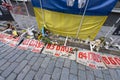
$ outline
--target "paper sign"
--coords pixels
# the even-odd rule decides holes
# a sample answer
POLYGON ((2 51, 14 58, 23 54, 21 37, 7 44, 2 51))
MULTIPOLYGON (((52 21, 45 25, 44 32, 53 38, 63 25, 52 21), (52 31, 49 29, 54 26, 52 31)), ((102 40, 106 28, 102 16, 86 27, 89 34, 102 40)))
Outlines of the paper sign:
POLYGON ((19 43, 20 38, 18 36, 17 38, 13 38, 12 41, 9 42, 9 46, 14 47, 19 43))
POLYGON ((9 43, 11 40, 12 42, 13 36, 8 34, 2 33, 0 33, 0 41, 4 43, 9 43))
POLYGON ((31 41, 30 39, 25 39, 18 47, 18 48, 23 50, 27 50, 31 41))
POLYGON ((76 59, 76 52, 71 50, 75 49, 72 47, 67 46, 63 46, 51 44, 47 44, 42 53, 46 54, 50 54, 56 56, 57 57, 61 57, 59 56, 66 58, 68 58, 74 60, 76 59))
POLYGON ((34 41, 30 41, 32 42, 28 45, 32 47, 32 51, 31 49, 32 52, 40 53, 45 44, 44 43, 37 40, 32 40, 34 41))
POLYGON ((119 67, 120 69, 120 58, 116 56, 112 55, 102 55, 102 60, 107 67, 112 68, 118 68, 119 67))
POLYGON ((96 69, 102 68, 106 68, 106 67, 102 61, 101 59, 101 55, 99 54, 94 53, 96 52, 84 51, 78 51, 77 56, 77 62, 90 67, 96 69))

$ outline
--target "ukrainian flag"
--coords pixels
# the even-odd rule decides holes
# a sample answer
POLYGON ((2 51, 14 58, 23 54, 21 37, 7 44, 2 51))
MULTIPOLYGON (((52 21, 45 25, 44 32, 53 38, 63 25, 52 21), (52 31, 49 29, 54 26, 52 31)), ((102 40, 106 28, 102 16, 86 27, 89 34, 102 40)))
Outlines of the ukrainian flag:
POLYGON ((87 39, 90 35, 91 40, 93 40, 96 36, 99 31, 106 20, 106 19, 108 15, 111 11, 115 5, 118 0, 31 0, 34 8, 34 10, 36 17, 39 28, 40 30, 45 21, 46 27, 48 29, 52 32, 56 34, 59 34, 65 36, 78 37, 80 39, 87 39), (84 14, 84 18, 83 16, 84 14))

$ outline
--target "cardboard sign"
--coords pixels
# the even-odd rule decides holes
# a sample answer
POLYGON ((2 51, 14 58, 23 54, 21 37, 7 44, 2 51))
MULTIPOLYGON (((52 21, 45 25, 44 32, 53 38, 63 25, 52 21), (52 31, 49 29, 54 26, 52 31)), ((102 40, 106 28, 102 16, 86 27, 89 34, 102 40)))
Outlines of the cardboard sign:
POLYGON ((66 58, 68 58, 74 60, 76 59, 76 52, 71 50, 75 49, 73 47, 63 46, 51 44, 47 44, 42 53, 46 54, 50 54, 56 56, 57 57, 61 57, 59 56, 66 58))
POLYGON ((12 41, 9 42, 9 46, 14 47, 17 45, 20 39, 18 36, 17 38, 13 38, 12 41))
POLYGON ((85 65, 93 68, 96 69, 109 67, 110 68, 115 68, 120 67, 120 58, 116 56, 110 55, 106 55, 108 54, 104 55, 94 52, 86 51, 79 51, 77 54, 77 62, 85 65))
POLYGON ((101 60, 101 55, 99 54, 94 53, 96 52, 84 51, 78 51, 77 56, 77 62, 90 67, 96 69, 102 68, 106 68, 106 67, 102 61, 101 60))
POLYGON ((0 33, 0 41, 7 44, 8 43, 11 41, 12 41, 13 37, 14 36, 3 33, 0 33))
POLYGON ((107 67, 112 68, 118 68, 119 67, 120 69, 120 57, 112 55, 102 55, 102 60, 107 67))
POLYGON ((26 39, 17 47, 20 49, 25 50, 29 49, 33 52, 40 53, 43 47, 44 47, 44 43, 37 40, 31 39, 26 39))
POLYGON ((18 48, 23 50, 27 50, 31 41, 30 39, 25 39, 18 47, 18 48))
POLYGON ((32 50, 31 51, 33 52, 40 53, 45 44, 44 43, 37 40, 31 40, 30 44, 28 45, 30 46, 32 50))

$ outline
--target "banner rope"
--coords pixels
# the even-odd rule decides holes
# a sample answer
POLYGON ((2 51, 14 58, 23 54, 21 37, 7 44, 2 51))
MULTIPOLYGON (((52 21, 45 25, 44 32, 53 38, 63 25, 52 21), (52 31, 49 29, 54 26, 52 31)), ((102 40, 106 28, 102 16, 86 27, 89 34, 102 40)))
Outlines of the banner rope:
POLYGON ((77 30, 76 38, 78 38, 80 30, 82 27, 82 26, 84 19, 85 14, 89 3, 89 0, 88 0, 83 13, 82 18, 78 27, 78 32, 77 30))
POLYGON ((45 25, 45 17, 43 9, 42 0, 38 0, 40 1, 40 6, 42 15, 43 25, 45 25))

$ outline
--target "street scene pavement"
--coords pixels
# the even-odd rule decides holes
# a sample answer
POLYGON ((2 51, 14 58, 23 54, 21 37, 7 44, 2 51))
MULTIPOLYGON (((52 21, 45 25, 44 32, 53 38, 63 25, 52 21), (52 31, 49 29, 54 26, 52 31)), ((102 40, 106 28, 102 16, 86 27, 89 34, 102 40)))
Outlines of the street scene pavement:
POLYGON ((26 51, 18 49, 19 48, 13 48, 7 45, 0 42, 0 80, 119 80, 120 78, 120 68, 110 69, 92 69, 88 67, 78 63, 76 61, 67 59, 68 58, 64 58, 58 57, 60 58, 54 57, 54 56, 41 53, 34 53, 26 50, 26 51))
MULTIPOLYGON (((0 42, 0 80, 120 80, 120 68, 116 68, 98 69, 93 69, 89 67, 82 64, 78 63, 74 60, 70 60, 69 58, 56 57, 52 55, 46 54, 48 53, 44 54, 42 52, 38 53, 35 53, 28 50, 22 50, 16 47, 11 47, 4 43, 0 42)), ((38 30, 37 28, 37 24, 34 16, 20 15, 16 14, 12 14, 16 22, 18 23, 19 27, 20 28, 25 29, 34 25, 35 29, 38 30)), ((105 36, 107 33, 111 28, 110 26, 103 26, 96 38, 97 40, 97 38, 105 36)), ((116 28, 116 26, 109 34, 107 37, 118 38, 120 38, 119 36, 113 36, 112 34, 116 28)), ((120 44, 120 40, 116 43, 120 44)), ((117 50, 119 53, 118 49, 117 50)), ((109 54, 108 52, 107 54, 109 54)))

